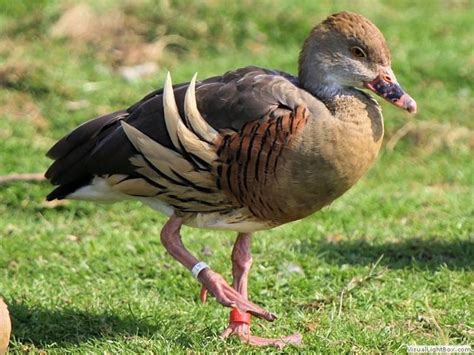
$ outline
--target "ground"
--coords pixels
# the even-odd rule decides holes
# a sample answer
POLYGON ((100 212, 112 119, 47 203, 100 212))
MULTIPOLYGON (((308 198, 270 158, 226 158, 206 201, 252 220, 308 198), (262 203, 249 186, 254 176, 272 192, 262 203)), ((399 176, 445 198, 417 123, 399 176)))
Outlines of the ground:
MULTIPOLYGON (((384 32, 392 52, 393 68, 402 86, 418 101, 419 113, 413 117, 383 102, 386 130, 385 144, 376 165, 350 192, 322 211, 306 219, 254 236, 254 264, 250 280, 250 299, 281 316, 274 324, 254 320, 254 333, 264 336, 284 335, 298 330, 304 337, 304 346, 286 351, 404 353, 407 344, 471 344, 473 337, 474 246, 473 237, 473 87, 473 1, 273 1, 204 1, 194 4, 184 1, 105 1, 100 3, 45 0, 19 2, 0 0, 0 174, 42 172, 50 164, 44 154, 54 141, 86 119, 127 106, 162 84, 169 69, 175 82, 189 80, 197 70, 200 79, 250 64, 296 72, 298 49, 311 26, 335 11, 352 10, 369 17, 384 32)), ((80 202, 49 204, 43 200, 51 187, 45 182, 17 182, 0 185, 0 294, 9 305, 13 323, 11 353, 80 353, 230 352, 251 350, 235 339, 223 342, 218 336, 227 323, 228 311, 211 299, 203 306, 199 301, 199 286, 187 271, 168 256, 158 240, 164 217, 136 202, 105 205, 80 202)), ((230 254, 234 234, 184 228, 184 241, 197 255, 230 280, 230 254)))

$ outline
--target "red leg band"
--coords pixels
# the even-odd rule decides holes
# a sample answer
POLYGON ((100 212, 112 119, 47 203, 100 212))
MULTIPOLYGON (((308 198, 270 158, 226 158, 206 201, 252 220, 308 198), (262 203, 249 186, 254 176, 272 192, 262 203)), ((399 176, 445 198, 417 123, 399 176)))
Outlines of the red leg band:
POLYGON ((240 312, 237 308, 233 308, 230 313, 230 317, 229 319, 231 323, 243 323, 249 325, 250 325, 251 315, 248 313, 244 313, 240 312))

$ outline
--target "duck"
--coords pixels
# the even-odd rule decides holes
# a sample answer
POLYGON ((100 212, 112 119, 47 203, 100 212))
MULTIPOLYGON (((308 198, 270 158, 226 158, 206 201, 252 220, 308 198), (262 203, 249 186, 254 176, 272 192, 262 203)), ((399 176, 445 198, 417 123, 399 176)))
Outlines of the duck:
POLYGON ((168 216, 160 234, 161 242, 169 254, 192 273, 202 286, 200 297, 203 303, 210 292, 218 303, 231 308, 229 323, 221 335, 224 339, 232 335, 251 345, 282 347, 289 344, 300 345, 303 337, 299 333, 273 338, 264 338, 253 335, 250 330, 251 315, 271 322, 277 318, 275 314, 250 301, 247 286, 252 261, 251 244, 253 234, 304 218, 326 207, 357 183, 375 161, 382 144, 384 128, 381 106, 369 93, 374 93, 399 108, 411 113, 417 112, 416 102, 401 88, 391 67, 391 54, 383 35, 371 21, 358 13, 340 12, 329 16, 311 30, 300 51, 297 76, 277 70, 248 66, 202 80, 195 75, 191 81, 173 85, 169 72, 162 88, 152 92, 130 107, 85 122, 57 142, 46 155, 54 160, 44 176, 56 187, 46 199, 76 199, 103 202, 113 202, 134 199, 168 216), (193 255, 182 242, 180 230, 183 225, 199 228, 230 230, 237 233, 231 256, 233 281, 231 285, 207 264, 193 255))

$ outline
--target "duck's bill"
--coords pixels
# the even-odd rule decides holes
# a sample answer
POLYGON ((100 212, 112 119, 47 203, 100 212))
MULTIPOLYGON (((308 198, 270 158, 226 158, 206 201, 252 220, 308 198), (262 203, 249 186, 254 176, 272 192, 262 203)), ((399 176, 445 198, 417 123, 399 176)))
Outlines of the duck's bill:
POLYGON ((365 87, 374 92, 396 106, 406 110, 411 113, 416 113, 417 109, 417 105, 414 99, 411 98, 392 77, 391 75, 380 75, 373 81, 364 83, 365 87))

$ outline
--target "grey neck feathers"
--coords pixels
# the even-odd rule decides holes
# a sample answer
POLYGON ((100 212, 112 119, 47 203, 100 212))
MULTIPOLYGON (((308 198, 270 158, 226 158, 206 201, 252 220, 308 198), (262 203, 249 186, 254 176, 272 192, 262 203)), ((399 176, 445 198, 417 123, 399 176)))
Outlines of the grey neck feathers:
POLYGON ((300 59, 299 74, 299 80, 302 87, 316 97, 326 103, 332 100, 336 96, 341 95, 350 90, 352 88, 341 85, 335 76, 331 76, 326 69, 327 66, 323 60, 319 60, 304 53, 300 59))

